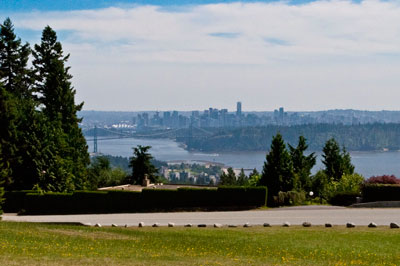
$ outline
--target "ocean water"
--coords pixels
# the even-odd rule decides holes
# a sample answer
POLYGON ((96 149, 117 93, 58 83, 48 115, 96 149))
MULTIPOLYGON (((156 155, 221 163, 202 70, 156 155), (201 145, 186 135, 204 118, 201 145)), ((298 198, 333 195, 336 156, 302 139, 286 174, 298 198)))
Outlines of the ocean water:
MULTIPOLYGON (((133 153, 132 148, 138 145, 151 146, 150 152, 156 159, 164 161, 174 161, 178 160, 187 161, 207 161, 219 163, 235 168, 251 169, 256 168, 261 171, 265 160, 266 152, 230 152, 214 153, 190 152, 184 149, 177 143, 168 139, 133 139, 121 138, 123 139, 101 140, 98 141, 98 151, 102 153, 117 156, 130 157, 133 153)), ((351 152, 352 162, 355 166, 355 170, 367 178, 374 175, 393 174, 400 177, 400 152, 396 151, 389 151, 387 152, 351 152)), ((319 152, 316 165, 313 169, 314 173, 323 167, 321 160, 321 155, 319 152)), ((88 142, 90 152, 93 152, 93 142, 88 142)))

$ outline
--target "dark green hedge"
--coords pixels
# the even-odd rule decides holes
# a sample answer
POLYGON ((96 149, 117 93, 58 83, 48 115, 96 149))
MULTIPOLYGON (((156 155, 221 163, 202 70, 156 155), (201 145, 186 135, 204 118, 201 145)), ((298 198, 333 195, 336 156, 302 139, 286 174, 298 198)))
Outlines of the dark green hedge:
POLYGON ((357 203, 357 197, 361 197, 359 193, 351 192, 344 192, 342 193, 338 193, 331 198, 329 202, 330 204, 338 206, 349 206, 355 203, 357 203))
POLYGON ((23 192, 7 192, 8 196, 5 203, 5 210, 10 211, 17 212, 21 211, 26 214, 52 214, 109 213, 159 211, 186 210, 201 208, 208 209, 247 208, 252 207, 265 206, 266 202, 267 190, 265 187, 221 187, 217 189, 206 189, 182 188, 175 190, 149 189, 145 189, 141 192, 123 191, 76 191, 73 193, 46 193, 42 194, 23 192))
POLYGON ((22 191, 12 191, 10 192, 6 191, 3 196, 5 200, 3 207, 2 207, 4 212, 9 213, 16 213, 20 211, 25 208, 24 207, 25 196, 27 193, 31 193, 35 191, 28 190, 24 190, 22 191))
POLYGON ((267 203, 267 187, 220 187, 218 188, 220 204, 224 206, 265 206, 267 203))
POLYGON ((400 201, 400 185, 392 185, 376 184, 373 184, 369 185, 364 185, 362 189, 362 192, 363 202, 386 201, 400 201))

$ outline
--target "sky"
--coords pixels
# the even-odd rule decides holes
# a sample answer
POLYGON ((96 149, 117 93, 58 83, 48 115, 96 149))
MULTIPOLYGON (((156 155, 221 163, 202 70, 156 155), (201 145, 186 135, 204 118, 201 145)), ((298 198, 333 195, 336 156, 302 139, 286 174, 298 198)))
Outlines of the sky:
POLYGON ((243 111, 270 111, 282 106, 289 111, 308 111, 334 109, 388 110, 400 110, 400 0, 377 0, 355 1, 340 0, 324 1, 212 1, 166 0, 134 1, 86 0, 54 1, 0 0, 0 20, 10 17, 14 24, 17 36, 33 45, 40 42, 41 32, 46 25, 50 25, 57 33, 65 52, 71 54, 68 64, 73 77, 72 82, 77 92, 76 97, 77 102, 85 101, 84 110, 138 111, 143 110, 202 110, 210 107, 236 109, 236 101, 241 101, 243 111))

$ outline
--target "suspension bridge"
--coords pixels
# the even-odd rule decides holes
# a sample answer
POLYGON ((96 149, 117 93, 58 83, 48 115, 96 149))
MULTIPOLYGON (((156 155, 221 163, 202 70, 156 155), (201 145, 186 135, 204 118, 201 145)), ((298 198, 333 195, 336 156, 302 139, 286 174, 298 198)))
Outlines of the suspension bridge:
POLYGON ((101 141, 117 139, 128 138, 173 138, 180 142, 184 142, 190 149, 193 138, 206 138, 214 134, 213 132, 198 127, 192 126, 188 128, 165 129, 160 132, 147 132, 147 133, 132 131, 132 132, 113 129, 103 128, 98 128, 96 125, 93 129, 93 139, 86 138, 87 142, 93 142, 93 153, 98 153, 98 142, 101 141))

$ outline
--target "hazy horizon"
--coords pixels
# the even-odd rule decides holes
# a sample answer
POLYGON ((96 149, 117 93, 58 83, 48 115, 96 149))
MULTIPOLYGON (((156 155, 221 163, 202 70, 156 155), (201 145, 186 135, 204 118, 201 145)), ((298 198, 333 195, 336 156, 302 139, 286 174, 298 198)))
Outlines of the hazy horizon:
MULTIPOLYGON (((210 108, 216 108, 211 106, 209 106, 209 107, 201 109, 188 109, 184 110, 174 109, 160 109, 138 110, 104 110, 86 109, 83 107, 84 108, 80 111, 86 111, 91 112, 89 111, 100 112, 170 112, 174 111, 183 112, 200 111, 201 112, 210 108)), ((287 112, 291 113, 296 112, 315 112, 338 111, 351 111, 372 112, 400 112, 400 108, 399 110, 373 110, 349 109, 335 109, 313 110, 287 110, 285 107, 284 111, 287 112)), ((244 113, 253 112, 274 112, 274 110, 278 110, 279 108, 278 106, 277 108, 270 110, 250 110, 242 109, 243 114, 244 113)), ((217 108, 218 109, 228 109, 228 111, 233 113, 237 111, 236 110, 235 108, 230 109, 228 108, 223 107, 221 108, 217 108)))

